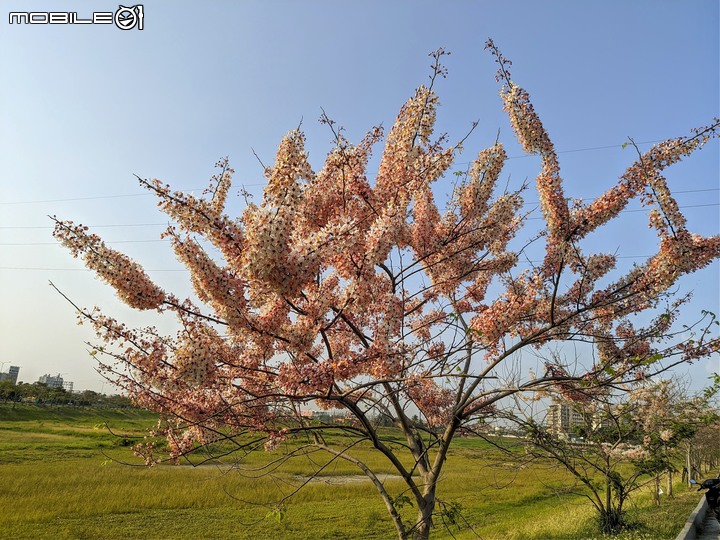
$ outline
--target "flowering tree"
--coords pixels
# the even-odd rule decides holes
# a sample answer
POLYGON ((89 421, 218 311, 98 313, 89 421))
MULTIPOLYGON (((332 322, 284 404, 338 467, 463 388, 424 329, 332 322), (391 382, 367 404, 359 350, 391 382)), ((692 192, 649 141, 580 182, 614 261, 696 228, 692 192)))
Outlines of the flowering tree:
POLYGON ((542 165, 536 181, 545 228, 533 244, 545 246, 543 263, 522 271, 523 243, 509 247, 524 229, 522 190, 505 192, 496 187, 507 154, 499 142, 479 153, 467 172, 460 176, 442 212, 432 187, 446 179, 462 143, 446 146, 446 136, 432 139, 438 99, 433 89, 437 77, 446 75, 436 51, 430 86, 420 86, 400 111, 386 138, 375 182, 368 181, 366 168, 373 148, 384 135, 378 127, 354 145, 327 119, 336 143, 318 172, 308 163, 302 131, 294 130, 281 140, 274 165, 265 169, 267 184, 261 204, 250 204, 237 219, 223 212, 233 173, 225 160, 202 198, 174 191, 157 180, 140 180, 140 184, 159 196, 159 207, 176 223, 165 232, 177 256, 189 269, 197 300, 179 298, 154 284, 139 264, 112 249, 81 225, 56 219, 55 237, 116 290, 119 297, 131 307, 176 315, 180 329, 175 336, 160 335, 154 328, 132 329, 96 309, 79 311, 94 327, 110 361, 102 363, 106 374, 138 403, 170 419, 162 429, 176 458, 199 446, 252 433, 269 448, 302 435, 305 446, 356 465, 375 485, 401 538, 428 538, 439 507, 436 489, 455 434, 491 412, 499 401, 520 391, 540 390, 588 394, 610 383, 647 376, 676 362, 702 357, 718 348, 718 341, 702 333, 690 342, 672 334, 679 303, 668 310, 655 309, 681 277, 708 265, 720 254, 720 236, 707 238, 690 233, 662 175, 663 169, 695 151, 718 133, 718 122, 654 146, 625 172, 617 185, 590 204, 569 206, 563 188, 557 154, 525 91, 511 80, 507 61, 490 40, 487 45, 500 66, 501 97, 518 140, 526 151, 540 156, 542 165), (592 232, 619 215, 629 200, 638 197, 650 209, 650 225, 659 233, 659 251, 639 267, 612 277, 614 255, 582 252, 583 242, 592 232), (523 376, 517 352, 573 340, 595 343, 598 357, 572 367, 551 360, 543 377, 523 376), (394 494, 353 451, 360 440, 381 454, 404 481, 407 490, 394 494), (341 425, 310 423, 302 413, 307 405, 344 410, 355 422, 341 425), (374 420, 391 421, 404 436, 404 445, 390 444, 374 420), (340 427, 349 441, 344 445, 329 444, 322 431, 340 427), (648 311, 658 316, 644 328, 636 330, 629 318, 648 311), (409 500, 418 513, 410 522, 402 515, 409 500), (221 256, 211 256, 206 247, 215 247, 221 256))

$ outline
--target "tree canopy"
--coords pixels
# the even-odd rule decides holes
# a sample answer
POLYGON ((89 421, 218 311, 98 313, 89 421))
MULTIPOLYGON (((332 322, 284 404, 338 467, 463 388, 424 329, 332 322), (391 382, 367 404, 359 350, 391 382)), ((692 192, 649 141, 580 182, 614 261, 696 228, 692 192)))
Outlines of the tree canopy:
POLYGON ((309 164, 303 132, 296 128, 281 140, 273 166, 264 169, 267 184, 261 204, 250 203, 238 218, 224 213, 233 171, 225 159, 202 197, 175 191, 158 180, 139 179, 140 184, 158 196, 160 209, 174 222, 163 235, 189 270, 196 298, 180 298, 156 285, 138 263, 112 248, 82 225, 56 219, 55 237, 116 290, 120 299, 132 308, 175 314, 180 328, 176 335, 162 335, 153 327, 133 329, 97 309, 78 311, 97 331, 105 375, 125 390, 137 404, 162 413, 173 459, 204 445, 253 432, 271 449, 288 438, 303 436, 309 447, 352 462, 375 483, 401 538, 428 538, 437 509, 436 487, 454 435, 494 412, 504 399, 519 392, 552 392, 577 401, 588 401, 609 385, 650 377, 675 363, 689 361, 717 351, 720 341, 708 331, 715 318, 707 313, 691 331, 673 329, 684 300, 673 288, 682 277, 708 265, 720 256, 720 236, 704 237, 690 232, 662 173, 718 135, 719 120, 639 154, 614 187, 590 203, 570 202, 564 190, 557 153, 527 94, 510 76, 510 63, 490 40, 486 46, 497 61, 501 100, 523 150, 541 158, 535 185, 545 226, 539 235, 527 235, 527 214, 522 211, 524 187, 503 190, 500 178, 507 155, 500 141, 478 153, 468 170, 453 178, 451 167, 465 140, 449 145, 447 136, 432 137, 439 102, 434 82, 446 73, 437 50, 430 84, 420 86, 402 108, 387 134, 378 126, 353 145, 328 117, 322 117, 335 136, 335 145, 317 172, 309 164), (659 238, 658 252, 625 273, 618 269, 614 254, 587 252, 587 236, 618 217, 631 199, 640 199, 659 238), (359 441, 368 441, 403 478, 418 514, 413 523, 404 521, 399 511, 402 502, 351 449, 359 441), (343 409, 354 419, 353 424, 311 424, 302 413, 310 406, 343 409), (574 342, 591 343, 594 353, 571 364, 547 352, 550 344, 574 342), (545 355, 545 373, 532 374, 520 368, 520 353, 526 350, 545 355), (390 421, 405 434, 403 446, 389 444, 375 422, 378 417, 390 421), (384 147, 374 182, 366 168, 373 150, 383 139, 384 147), (328 445, 321 430, 342 427, 346 443, 328 445), (453 194, 442 209, 433 186, 453 182, 453 194), (543 261, 528 265, 523 258, 528 245, 544 247, 543 261))

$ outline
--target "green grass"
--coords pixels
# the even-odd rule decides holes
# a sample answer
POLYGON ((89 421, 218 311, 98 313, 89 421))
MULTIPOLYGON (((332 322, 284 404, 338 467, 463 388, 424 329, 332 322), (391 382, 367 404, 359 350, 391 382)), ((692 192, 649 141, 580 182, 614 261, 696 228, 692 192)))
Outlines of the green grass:
POLYGON ((99 451, 116 447, 123 444, 122 440, 108 431, 104 424, 120 429, 119 434, 142 436, 155 420, 156 416, 148 412, 134 409, 90 409, 67 407, 43 407, 2 405, 0 409, 0 466, 9 462, 44 461, 55 461, 78 457, 90 458, 98 455, 99 451))
MULTIPOLYGON (((254 539, 382 539, 395 537, 394 529, 374 488, 367 482, 341 485, 309 484, 280 511, 273 513, 272 503, 289 490, 296 474, 307 474, 311 467, 307 460, 294 460, 270 477, 250 478, 226 467, 159 466, 151 468, 121 464, 118 460, 138 464, 123 439, 141 435, 155 423, 155 416, 141 411, 121 410, 19 407, 0 407, 0 538, 15 539, 215 538, 254 539), (105 423, 122 438, 118 438, 99 426, 105 423)), ((448 461, 438 494, 443 501, 461 503, 463 516, 482 539, 567 540, 601 538, 593 525, 594 513, 586 499, 561 491, 568 478, 555 468, 518 469, 500 465, 487 445, 478 439, 461 439, 448 461)), ((627 511, 639 527, 616 538, 627 540, 674 538, 700 496, 678 485, 675 499, 655 508, 648 491, 634 498, 627 511)), ((348 463, 335 461, 321 473, 326 476, 358 473, 348 463)), ((359 454, 377 468, 392 472, 372 451, 360 447, 359 454)), ((477 538, 467 525, 451 530, 458 539, 477 538)), ((261 452, 251 457, 249 464, 260 465, 273 456, 261 452)), ((396 495, 403 489, 401 481, 387 480, 387 484, 396 495)), ((452 538, 449 533, 439 526, 434 532, 434 538, 452 538)), ((408 521, 414 516, 414 508, 403 509, 408 521)), ((316 467, 325 462, 317 455, 316 467)))

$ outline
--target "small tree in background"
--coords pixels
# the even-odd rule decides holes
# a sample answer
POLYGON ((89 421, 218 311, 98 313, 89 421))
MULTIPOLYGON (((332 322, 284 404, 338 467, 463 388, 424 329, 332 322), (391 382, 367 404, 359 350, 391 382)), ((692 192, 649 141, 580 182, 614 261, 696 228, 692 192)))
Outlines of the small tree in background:
POLYGON ((14 383, 10 380, 4 380, 0 382, 0 398, 6 403, 11 400, 14 403, 22 399, 22 387, 14 383))
POLYGON ((703 398, 710 405, 701 418, 702 424, 693 435, 692 439, 683 442, 682 446, 685 462, 683 469, 683 481, 687 481, 689 487, 691 485, 690 480, 699 478, 706 473, 710 473, 714 476, 718 475, 718 469, 720 465, 720 445, 718 445, 718 433, 720 433, 720 404, 717 399, 720 392, 720 374, 716 373, 711 377, 714 384, 706 389, 703 398))
POLYGON ((692 440, 686 441, 683 445, 686 459, 685 472, 688 474, 683 478, 691 485, 689 481, 691 478, 697 480, 709 472, 709 476, 716 477, 720 468, 720 445, 718 445, 718 433, 720 433, 720 421, 717 420, 700 429, 692 440))
POLYGON ((682 277, 710 264, 720 253, 720 236, 708 238, 690 233, 661 172, 694 151, 718 133, 718 121, 685 137, 664 141, 638 157, 613 188, 589 204, 568 205, 555 150, 525 91, 511 80, 507 61, 490 40, 488 46, 498 63, 502 102, 524 151, 542 158, 536 185, 545 226, 538 238, 526 231, 522 192, 496 188, 507 155, 499 142, 481 152, 457 182, 444 210, 439 209, 432 185, 449 181, 448 171, 462 145, 446 146, 447 137, 432 138, 438 99, 433 88, 437 77, 446 75, 436 51, 430 85, 419 87, 390 128, 374 184, 368 180, 366 165, 383 132, 376 127, 354 145, 325 117, 337 143, 317 172, 308 163, 301 131, 292 131, 281 141, 274 165, 265 170, 267 181, 262 204, 250 204, 237 219, 223 213, 233 171, 224 160, 203 198, 174 191, 157 180, 140 180, 140 184, 159 196, 159 207, 176 223, 164 234, 189 270, 198 301, 179 298, 154 284, 139 264, 110 248, 82 225, 56 220, 55 237, 116 290, 119 297, 131 307, 175 315, 181 328, 175 336, 160 335, 154 328, 131 329, 97 309, 80 311, 103 343, 96 348, 110 359, 101 365, 107 378, 124 389, 137 404, 161 413, 172 459, 218 441, 234 442, 238 454, 261 448, 288 448, 287 458, 312 452, 352 463, 374 483, 401 538, 429 538, 434 517, 452 507, 441 503, 437 490, 453 437, 464 427, 491 414, 500 401, 519 392, 539 391, 591 396, 611 384, 648 377, 675 364, 705 356, 718 349, 719 340, 708 333, 710 314, 698 324, 694 337, 672 331, 683 300, 675 301, 675 286, 682 277), (650 225, 660 236, 657 253, 628 272, 615 271, 616 258, 610 254, 585 252, 588 235, 619 215, 634 197, 650 209, 650 225), (521 366, 520 351, 575 341, 594 343, 596 355, 573 365, 550 359, 542 376, 529 376, 521 366), (354 451, 364 444, 379 453, 406 484, 403 492, 393 492, 354 451), (310 405, 343 410, 354 421, 322 424, 309 422, 303 412, 310 405), (530 244, 544 248, 542 263, 528 268, 521 260, 530 244), (396 445, 374 421, 378 416, 401 430, 404 442, 396 445), (640 329, 630 319, 645 313, 653 314, 640 329), (409 502, 417 515, 408 519, 409 502), (208 245, 222 256, 210 256, 208 245))
POLYGON ((520 426, 526 437, 525 456, 507 452, 514 459, 524 463, 550 459, 566 469, 576 481, 574 491, 587 497, 596 510, 600 529, 605 533, 615 534, 628 526, 624 509, 626 503, 634 493, 649 484, 654 484, 658 504, 660 474, 668 473, 668 495, 672 495, 672 472, 682 460, 681 448, 692 440, 697 432, 717 418, 708 401, 709 395, 687 397, 673 381, 666 380, 655 383, 644 381, 624 385, 622 393, 604 396, 595 395, 593 399, 563 400, 560 404, 571 409, 581 421, 572 426, 565 426, 565 431, 556 429, 552 422, 540 422, 531 416, 519 417, 518 412, 528 407, 516 406, 508 419, 520 426))

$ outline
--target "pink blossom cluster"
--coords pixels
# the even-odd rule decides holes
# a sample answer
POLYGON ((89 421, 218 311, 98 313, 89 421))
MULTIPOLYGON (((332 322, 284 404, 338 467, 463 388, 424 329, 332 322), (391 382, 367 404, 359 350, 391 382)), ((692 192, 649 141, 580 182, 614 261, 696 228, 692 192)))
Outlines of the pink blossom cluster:
POLYGON ((525 90, 507 80, 501 92, 511 123, 520 143, 527 153, 538 153, 542 158, 542 169, 536 180, 536 184, 541 208, 547 224, 547 229, 553 241, 563 240, 569 232, 570 215, 562 184, 559 162, 552 143, 549 136, 536 113, 530 101, 529 95, 525 90))
POLYGON ((410 379, 407 383, 407 391, 409 396, 420 410, 425 418, 428 425, 432 427, 446 424, 452 414, 453 402, 454 400, 452 391, 437 384, 433 379, 417 376, 410 379))
POLYGON ((165 292, 152 282, 140 265, 123 254, 106 246, 99 236, 87 232, 88 228, 81 225, 76 225, 71 221, 62 222, 55 219, 54 235, 62 244, 69 249, 74 257, 82 257, 87 267, 93 270, 105 281, 115 289, 119 298, 131 307, 142 310, 155 309, 161 306, 165 300, 165 292))
MULTIPOLYGON (((241 224, 237 220, 233 220, 222 213, 223 209, 219 204, 224 201, 222 197, 209 201, 183 192, 173 192, 168 185, 164 185, 158 179, 149 181, 141 179, 140 184, 155 193, 159 197, 158 207, 177 223, 181 230, 190 233, 194 233, 205 237, 219 249, 229 264, 233 266, 240 264, 237 259, 242 252, 244 242, 241 224)), ((223 174, 223 190, 230 190, 230 169, 223 174)))
POLYGON ((285 428, 275 431, 270 431, 267 436, 266 442, 264 443, 264 447, 266 451, 274 451, 283 443, 288 439, 288 432, 287 428, 285 428))
POLYGON ((497 343, 506 335, 513 337, 520 337, 523 330, 532 320, 528 318, 528 314, 543 309, 539 300, 541 285, 538 276, 529 276, 525 273, 512 281, 505 292, 493 303, 477 313, 470 321, 471 328, 477 333, 478 340, 486 346, 491 353, 495 353, 497 343))
POLYGON ((610 457, 618 459, 623 459, 631 461, 639 461, 651 458, 650 451, 640 445, 634 445, 627 443, 612 444, 608 443, 602 443, 601 446, 602 450, 610 457))
POLYGON ((234 273, 230 267, 221 268, 202 248, 197 242, 190 238, 184 240, 171 229, 168 234, 171 238, 174 250, 179 261, 185 264, 191 272, 191 278, 195 292, 200 300, 210 304, 217 315, 228 324, 229 328, 236 331, 245 326, 244 314, 246 302, 244 294, 246 283, 234 273))

